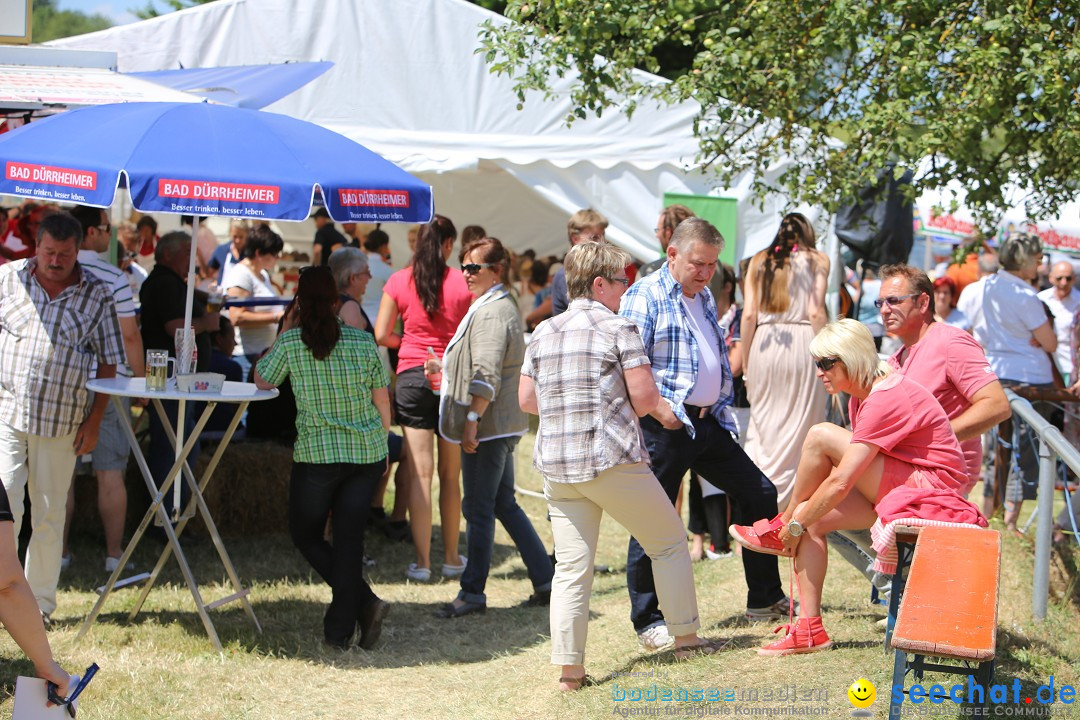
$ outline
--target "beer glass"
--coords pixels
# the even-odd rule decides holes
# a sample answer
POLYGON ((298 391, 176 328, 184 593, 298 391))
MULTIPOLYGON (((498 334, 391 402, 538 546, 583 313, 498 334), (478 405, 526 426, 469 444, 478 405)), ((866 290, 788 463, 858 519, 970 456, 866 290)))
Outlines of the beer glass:
POLYGON ((169 375, 169 364, 173 363, 175 372, 175 360, 170 358, 167 350, 149 349, 146 352, 146 378, 145 382, 147 391, 165 391, 169 375))
POLYGON ((224 292, 217 284, 212 284, 209 288, 208 292, 207 307, 207 313, 213 313, 220 312, 224 304, 224 292))

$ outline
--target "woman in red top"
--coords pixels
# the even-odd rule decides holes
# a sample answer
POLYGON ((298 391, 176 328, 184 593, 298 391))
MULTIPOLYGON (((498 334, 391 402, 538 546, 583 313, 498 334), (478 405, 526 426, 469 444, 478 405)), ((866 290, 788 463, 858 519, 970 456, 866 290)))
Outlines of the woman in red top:
POLYGON ((879 360, 870 331, 860 322, 845 318, 825 326, 808 345, 827 393, 849 392, 852 431, 826 422, 813 426, 804 441, 791 501, 784 512, 771 520, 763 519, 750 526, 733 525, 730 532, 748 550, 795 558, 801 602, 797 624, 781 626, 789 631, 785 637, 758 650, 759 654, 772 656, 814 652, 833 645, 821 622, 821 599, 827 564, 826 536, 832 531, 869 529, 877 519, 877 507, 890 492, 904 486, 954 494, 967 480, 966 461, 945 411, 930 392, 906 376, 892 373, 888 365, 879 360))
MULTIPOLYGON (((442 374, 427 374, 424 369, 436 370, 447 345, 474 299, 460 271, 447 266, 458 233, 449 218, 437 214, 419 233, 412 266, 395 273, 387 280, 374 329, 376 340, 381 345, 398 350, 397 381, 394 405, 398 421, 404 431, 405 449, 415 471, 409 499, 412 533, 418 559, 408 567, 407 576, 414 581, 430 580, 430 553, 432 522, 431 483, 434 468, 434 442, 438 419, 439 398, 437 392, 442 374), (400 315, 403 325, 402 335, 393 331, 400 315)), ((439 438, 440 507, 445 557, 442 572, 445 577, 458 577, 464 570, 466 559, 458 554, 461 507, 459 446, 439 438)))

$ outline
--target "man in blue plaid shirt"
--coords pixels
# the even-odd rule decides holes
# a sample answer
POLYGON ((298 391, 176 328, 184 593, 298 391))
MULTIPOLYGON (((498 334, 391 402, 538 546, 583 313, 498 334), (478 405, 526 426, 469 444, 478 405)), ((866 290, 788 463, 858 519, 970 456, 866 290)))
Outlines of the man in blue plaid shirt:
MULTIPOLYGON (((755 466, 732 436, 735 428, 729 408, 733 399, 732 378, 715 304, 707 285, 714 274, 724 238, 710 223, 698 218, 688 218, 678 225, 667 248, 667 264, 630 287, 621 300, 620 313, 638 326, 662 398, 655 411, 640 420, 653 471, 673 503, 683 477, 690 468, 716 487, 725 491, 734 503, 733 522, 777 515, 777 492, 770 480, 755 466)), ((630 538, 627 569, 632 622, 645 649, 659 649, 672 642, 658 606, 650 560, 635 538, 630 538)), ((788 614, 788 601, 780 581, 776 556, 743 552, 743 565, 748 588, 746 616, 750 619, 774 619, 788 614)))

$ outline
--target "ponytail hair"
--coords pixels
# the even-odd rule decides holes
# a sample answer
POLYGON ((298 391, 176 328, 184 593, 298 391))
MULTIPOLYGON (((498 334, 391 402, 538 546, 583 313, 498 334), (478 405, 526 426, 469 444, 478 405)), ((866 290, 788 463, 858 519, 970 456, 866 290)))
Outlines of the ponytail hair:
POLYGON ((812 226, 806 217, 800 213, 789 213, 782 220, 778 231, 770 247, 755 255, 756 267, 750 278, 760 287, 761 309, 770 313, 781 313, 786 311, 790 305, 789 285, 791 256, 802 250, 816 250, 816 237, 812 226))
POLYGON ((444 216, 436 214, 430 223, 421 226, 417 239, 412 271, 415 292, 429 317, 433 316, 440 310, 441 290, 447 267, 442 249, 445 242, 456 240, 457 232, 451 220, 444 216))

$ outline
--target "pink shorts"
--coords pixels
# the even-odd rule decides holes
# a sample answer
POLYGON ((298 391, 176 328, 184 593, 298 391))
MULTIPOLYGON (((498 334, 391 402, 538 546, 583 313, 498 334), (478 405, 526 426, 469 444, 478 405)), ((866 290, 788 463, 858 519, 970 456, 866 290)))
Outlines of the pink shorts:
POLYGON ((948 486, 934 471, 908 463, 891 456, 883 454, 884 466, 875 504, 875 508, 889 492, 898 487, 905 486, 916 488, 923 488, 942 489, 948 486))

